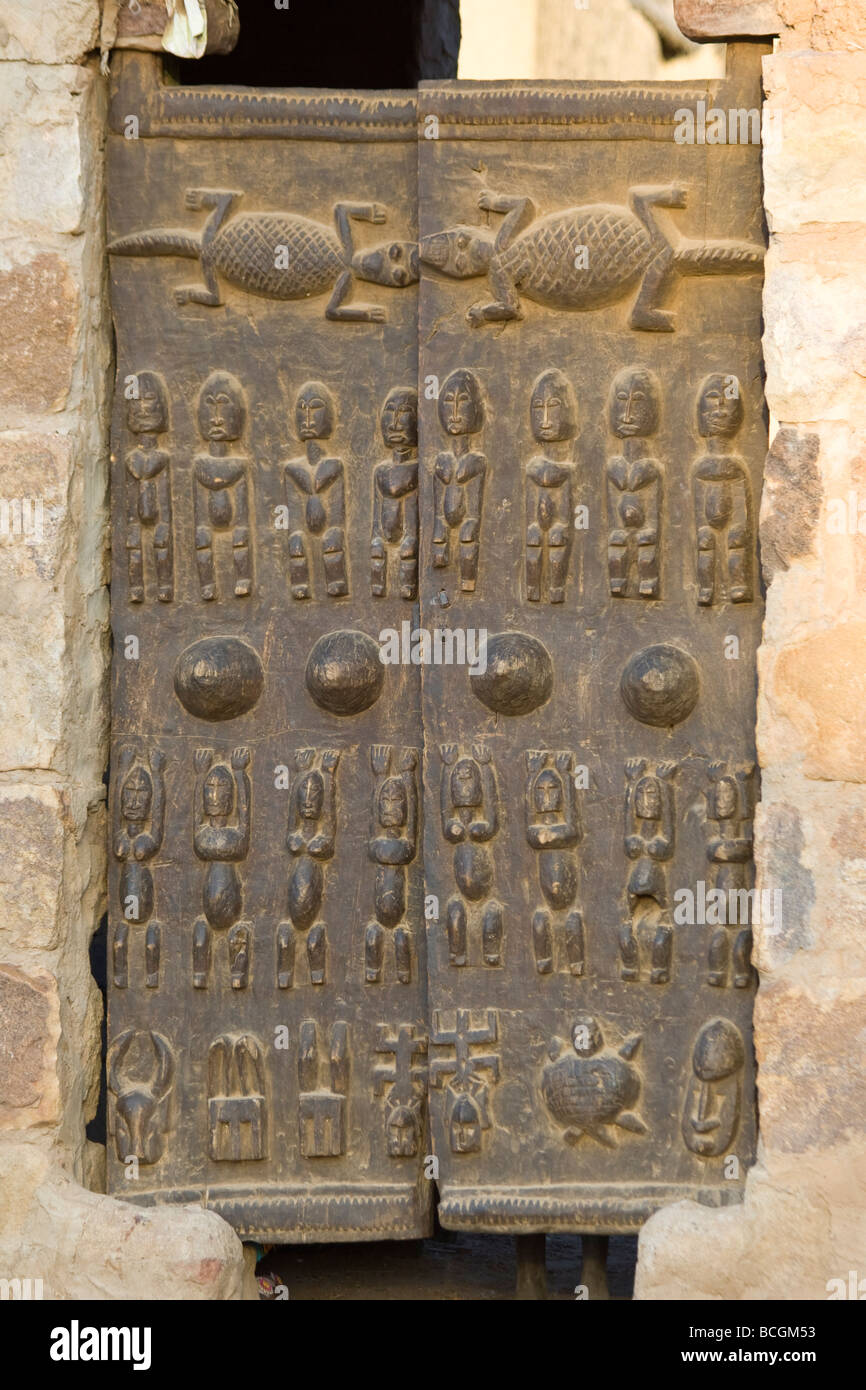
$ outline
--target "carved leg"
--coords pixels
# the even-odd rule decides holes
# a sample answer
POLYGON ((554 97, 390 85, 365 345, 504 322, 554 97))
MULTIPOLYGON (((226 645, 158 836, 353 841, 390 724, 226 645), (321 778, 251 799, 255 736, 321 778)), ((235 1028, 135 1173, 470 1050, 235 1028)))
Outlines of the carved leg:
POLYGON ((615 543, 609 543, 607 552, 608 560, 609 588, 612 596, 627 596, 629 574, 629 549, 627 544, 615 543))
POLYGON ((553 969, 553 943, 550 914, 545 909, 539 909, 534 913, 532 921, 532 939, 537 971, 541 974, 550 974, 553 969))
POLYGON ((549 546, 549 603, 556 604, 564 602, 569 560, 569 547, 567 543, 556 544, 551 542, 549 546))
POLYGON ((308 561, 302 532, 296 531, 289 536, 289 567, 291 592, 294 599, 306 599, 311 596, 308 561))
POLYGON ((651 950, 651 983, 658 984, 667 983, 670 977, 673 941, 672 927, 660 922, 655 933, 651 950))
POLYGON ((343 533, 342 528, 334 528, 325 533, 322 543, 322 554, 327 594, 332 597, 345 596, 348 592, 343 533))
POLYGON ((503 910, 501 904, 495 901, 490 901, 485 907, 482 918, 482 957, 485 965, 493 967, 501 965, 501 959, 503 932, 503 910))
POLYGON ((252 925, 249 921, 235 923, 228 935, 228 953, 231 981, 232 989, 243 989, 247 987, 249 979, 252 925))
POLYGON ((727 981, 729 962, 729 944, 726 931, 721 927, 713 934, 708 951, 708 967, 707 982, 710 986, 719 987, 724 987, 727 981))
POLYGON ((467 312, 467 319, 475 327, 492 322, 508 322, 522 319, 523 313, 516 288, 506 273, 492 261, 488 274, 489 286, 497 298, 489 302, 472 305, 467 312))
POLYGON ((748 556, 744 543, 731 543, 729 540, 728 558, 729 594, 732 603, 748 602, 751 596, 748 580, 748 556))
POLYGON ((367 983, 378 983, 381 979, 384 951, 384 930, 377 922, 373 921, 368 924, 365 937, 365 979, 367 983))
POLYGON ((295 955, 295 944, 293 928, 290 922, 285 921, 279 924, 276 941, 277 971, 277 984, 280 989, 291 989, 294 981, 295 955))
POLYGON ((205 918, 198 918, 195 924, 193 935, 193 988, 207 988, 211 963, 211 930, 205 918))
POLYGON ((527 536, 525 556, 526 594, 528 602, 539 602, 541 598, 542 558, 542 549, 540 540, 532 539, 531 533, 527 536))
POLYGON ((744 928, 737 934, 733 949, 733 965, 734 971, 733 982, 734 988, 747 988, 751 982, 752 974, 751 962, 752 932, 750 928, 744 928))
POLYGON ((409 984, 411 980, 411 935, 407 928, 400 926, 395 929, 393 934, 396 974, 398 982, 402 984, 409 984))
POLYGON ((459 548, 459 565, 461 585, 461 590, 465 592, 474 592, 476 585, 477 577, 479 545, 478 540, 465 542, 461 540, 459 548))
POLYGON ((402 599, 413 600, 417 597, 418 569, 417 539, 413 536, 408 538, 401 544, 399 552, 399 573, 400 595, 402 599))
POLYGON ((637 553, 638 588, 640 597, 645 598, 658 598, 659 589, 658 550, 656 543, 643 543, 638 546, 637 553))
POLYGON ((698 584, 698 603, 703 606, 712 605, 715 591, 716 554, 716 537, 711 527, 699 526, 698 532, 697 570, 698 584))
POLYGON ((147 988, 157 988, 159 984, 161 926, 158 921, 153 921, 148 924, 145 937, 145 984, 147 988))
POLYGON ((455 898, 449 902, 446 915, 447 932, 449 948, 449 963, 454 966, 465 966, 467 958, 466 954, 467 942, 467 920, 465 907, 461 900, 455 898))
POLYGON ((370 304, 357 303, 346 306, 343 302, 353 283, 354 278, 351 270, 346 269, 340 276, 325 311, 325 317, 331 321, 354 322, 385 322, 386 314, 384 309, 370 304))
POLYGON ((321 985, 325 984, 326 954, 327 949, 325 925, 318 923, 310 929, 307 940, 307 952, 311 983, 315 985, 321 985))
POLYGON ((139 523, 129 523, 127 529, 127 537, 126 541, 127 553, 129 596, 129 602, 134 603, 142 603, 145 597, 141 535, 141 528, 139 523))
POLYGON ((168 522, 158 522, 154 530, 154 559, 158 589, 157 596, 159 602, 170 602, 174 595, 173 558, 171 544, 171 530, 168 522))
POLYGON ((441 498, 437 503, 437 510, 434 520, 432 536, 432 565, 436 568, 446 568, 450 561, 450 529, 444 519, 439 513, 438 508, 441 502, 441 498))
POLYGON ((547 1296, 546 1259, 546 1236, 542 1233, 515 1237, 516 1258, 517 1262, 516 1299, 521 1301, 544 1300, 547 1296))
POLYGON ((567 917, 565 927, 566 956, 570 972, 575 977, 583 977, 585 966, 585 945, 583 919, 580 911, 572 911, 567 917))
POLYGON ((639 947, 631 921, 623 921, 619 936, 619 943, 621 963, 621 978, 625 981, 635 981, 639 979, 639 947))
POLYGON ((608 1300, 610 1296, 607 1279, 607 1264, 609 1236, 589 1235, 583 1234, 581 1238, 582 1256, 581 1270, 578 1282, 586 1288, 590 1300, 608 1300))
POLYGON ((374 542, 371 546, 371 593, 373 597, 387 597, 387 553, 382 542, 374 542))
POLYGON ((128 949, 129 927, 128 922, 123 920, 116 926, 113 939, 113 982, 116 988, 128 988, 128 949))
POLYGON ((637 330, 672 332, 675 328, 675 317, 673 313, 656 307, 666 294, 676 275, 674 250, 666 244, 654 258, 644 275, 630 318, 630 326, 637 330))
POLYGON ((204 601, 213 601, 216 596, 216 591, 212 543, 212 534, 209 528, 199 527, 196 531, 196 555, 201 597, 204 601))

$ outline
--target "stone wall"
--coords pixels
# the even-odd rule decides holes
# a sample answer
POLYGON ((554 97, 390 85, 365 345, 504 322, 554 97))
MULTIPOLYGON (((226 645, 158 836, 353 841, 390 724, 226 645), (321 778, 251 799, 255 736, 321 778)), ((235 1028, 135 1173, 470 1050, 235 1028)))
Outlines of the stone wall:
POLYGON ((108 746, 107 405, 112 365, 104 241, 103 174, 106 92, 97 57, 101 6, 94 0, 0 0, 0 350, 0 731, 0 872, 4 909, 0 917, 0 1278, 43 1278, 46 1297, 241 1297, 245 1289, 242 1245, 221 1218, 196 1208, 147 1212, 86 1189, 98 1187, 104 1152, 86 1140, 85 1125, 95 1111, 99 1086, 101 999, 89 969, 89 943, 105 906, 105 773, 108 746))
MULTIPOLYGON (((763 794, 755 831, 759 886, 783 889, 783 923, 757 928, 755 960, 760 974, 755 1020, 761 1138, 758 1163, 748 1176, 744 1206, 715 1212, 684 1202, 655 1215, 640 1234, 637 1298, 827 1299, 853 1271, 866 1281, 866 763, 862 731, 866 674, 866 324, 863 307, 866 257, 866 150, 860 134, 866 115, 866 8, 836 0, 783 0, 740 7, 749 23, 771 25, 782 34, 777 53, 763 61, 772 138, 763 153, 770 242, 765 295, 766 394, 778 430, 771 446, 761 517, 762 558, 768 587, 764 639, 759 655, 759 751, 763 794)), ((677 0, 685 28, 697 35, 711 8, 698 0, 677 0)), ((736 3, 726 0, 706 34, 736 33, 736 3)))

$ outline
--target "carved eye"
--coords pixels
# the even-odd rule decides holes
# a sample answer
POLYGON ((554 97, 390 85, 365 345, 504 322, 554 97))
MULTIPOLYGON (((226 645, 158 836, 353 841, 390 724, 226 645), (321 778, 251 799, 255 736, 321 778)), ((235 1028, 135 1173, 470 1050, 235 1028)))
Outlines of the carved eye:
POLYGON ((551 407, 559 407, 561 403, 559 399, 555 397, 550 397, 548 403, 551 407))
POLYGON ((398 260, 402 259, 403 249, 399 243, 393 243, 390 247, 388 253, 389 257, 393 260, 398 260))
POLYGON ((617 392, 617 400, 624 401, 628 400, 628 394, 625 390, 621 390, 617 392))
POLYGON ((469 237, 465 234, 460 234, 457 238, 457 245, 459 249, 464 250, 469 244, 469 237))
POLYGON ((542 400, 538 399, 532 401, 532 409, 537 410, 542 409, 544 404, 542 400))

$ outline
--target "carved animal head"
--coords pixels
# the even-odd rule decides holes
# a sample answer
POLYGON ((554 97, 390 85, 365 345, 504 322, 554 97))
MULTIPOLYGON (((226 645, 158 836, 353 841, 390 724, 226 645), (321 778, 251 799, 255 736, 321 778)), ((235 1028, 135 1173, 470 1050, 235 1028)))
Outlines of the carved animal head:
POLYGON ((352 267, 359 279, 393 288, 400 288, 417 282, 419 278, 419 265, 418 246, 415 242, 394 241, 354 253, 352 267))
POLYGON ((129 1029, 115 1041, 111 1051, 108 1070, 108 1086, 114 1097, 114 1131, 117 1156, 122 1162, 133 1156, 144 1164, 153 1164, 162 1156, 164 1141, 159 1111, 162 1102, 170 1092, 173 1083, 174 1061, 166 1039, 155 1033, 139 1032, 129 1029))
POLYGON ((483 227, 462 225, 422 237, 419 244, 420 259, 424 263, 433 267, 451 278, 465 279, 486 275, 489 266, 494 242, 494 233, 483 227))

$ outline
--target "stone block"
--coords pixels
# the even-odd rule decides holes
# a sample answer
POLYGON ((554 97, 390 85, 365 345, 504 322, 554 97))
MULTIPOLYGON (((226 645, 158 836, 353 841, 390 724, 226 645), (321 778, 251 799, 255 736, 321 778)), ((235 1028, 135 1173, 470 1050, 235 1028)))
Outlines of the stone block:
POLYGON ((23 1129, 54 1123, 60 1120, 60 1102, 56 1066, 57 1047, 60 1035, 59 1002, 56 981, 47 971, 37 970, 26 973, 11 965, 0 965, 0 1130, 23 1129))

